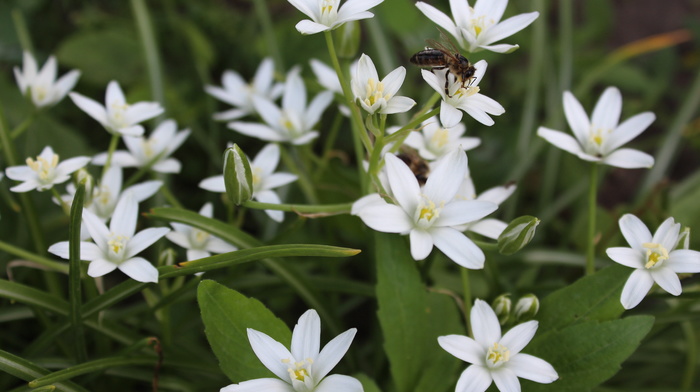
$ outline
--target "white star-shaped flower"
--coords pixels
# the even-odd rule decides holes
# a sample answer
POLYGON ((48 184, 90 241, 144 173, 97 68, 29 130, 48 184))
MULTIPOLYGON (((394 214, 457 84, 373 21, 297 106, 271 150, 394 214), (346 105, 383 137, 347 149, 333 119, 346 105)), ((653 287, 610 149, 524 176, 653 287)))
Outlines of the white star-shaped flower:
MULTIPOLYGON (((127 193, 119 201, 115 209, 109 227, 98 217, 88 210, 83 210, 83 220, 94 242, 80 242, 80 259, 90 261, 87 274, 92 277, 101 277, 117 268, 133 279, 140 282, 158 282, 158 270, 147 260, 136 255, 154 243, 171 230, 167 228, 147 228, 135 234, 138 215, 138 204, 131 193, 127 193)), ((69 241, 63 241, 49 247, 49 252, 65 259, 69 259, 69 241)))
POLYGON ((455 391, 460 392, 485 392, 493 381, 501 392, 520 392, 520 385, 518 377, 541 383, 551 383, 558 379, 558 374, 548 362, 520 351, 531 341, 538 327, 538 322, 534 320, 520 324, 510 329, 505 335, 501 335, 501 328, 497 316, 491 307, 484 301, 477 299, 471 310, 470 318, 474 339, 460 335, 438 336, 438 343, 445 351, 462 360, 472 364, 461 375, 457 383, 455 391))
MULTIPOLYGON (((219 238, 199 229, 188 225, 172 222, 171 225, 174 230, 166 234, 167 239, 187 250, 187 260, 193 260, 208 257, 213 253, 225 253, 237 250, 237 248, 219 238)), ((200 215, 210 218, 213 218, 213 207, 212 203, 205 203, 203 207, 199 210, 200 215)))
POLYGON ((441 95, 442 99, 441 103, 440 120, 443 126, 449 128, 456 126, 462 119, 462 110, 484 125, 490 126, 494 124, 494 120, 488 114, 497 116, 503 114, 506 110, 496 101, 480 93, 479 83, 483 78, 488 65, 484 59, 473 65, 476 69, 471 82, 465 87, 448 70, 432 72, 428 70, 421 70, 423 79, 436 91, 441 95), (448 93, 444 92, 447 78, 448 93))
POLYGON ((80 71, 76 70, 71 71, 56 80, 57 72, 57 63, 54 56, 50 56, 39 72, 38 67, 36 62, 29 52, 23 52, 23 69, 14 68, 15 77, 21 92, 30 97, 34 105, 38 108, 54 105, 63 99, 73 88, 77 82, 80 76, 80 71))
POLYGON ((493 45, 494 43, 510 36, 525 28, 539 16, 539 12, 534 12, 517 15, 500 22, 509 0, 477 0, 473 8, 469 4, 467 0, 450 0, 450 7, 454 20, 450 19, 447 15, 429 4, 419 1, 415 5, 431 20, 456 38, 460 46, 470 52, 476 52, 482 50, 487 50, 500 53, 510 52, 518 48, 518 45, 501 44, 493 45))
POLYGON ((333 339, 321 349, 320 344, 321 325, 319 316, 315 310, 311 309, 304 313, 299 319, 298 324, 294 327, 290 350, 264 333, 248 328, 247 333, 252 349, 263 365, 279 378, 265 378, 246 381, 222 388, 219 392, 241 392, 264 391, 290 392, 363 392, 362 384, 353 377, 342 375, 336 375, 326 376, 337 364, 346 353, 356 333, 356 328, 349 329, 333 339))
POLYGON ((6 168, 5 172, 8 178, 18 181, 22 181, 22 183, 9 189, 14 192, 27 192, 36 189, 40 191, 51 189, 55 184, 59 184, 70 180, 70 174, 80 169, 89 163, 90 157, 74 157, 63 161, 59 163, 59 157, 50 146, 46 146, 35 160, 31 158, 26 159, 27 166, 14 166, 6 168))
MULTIPOLYGON (((504 201, 514 193, 517 188, 515 184, 509 184, 502 186, 493 187, 477 195, 470 173, 468 174, 463 181, 457 194, 456 199, 465 200, 477 200, 490 202, 500 206, 504 201)), ((457 228, 461 231, 470 231, 492 239, 498 239, 501 234, 509 224, 498 219, 492 218, 484 218, 459 227, 457 228)))
MULTIPOLYGON (((181 169, 181 162, 178 160, 169 156, 182 145, 190 133, 189 129, 177 131, 177 125, 175 121, 169 119, 162 122, 157 126, 149 137, 145 137, 123 136, 123 140, 126 145, 128 151, 120 150, 115 151, 112 158, 112 163, 124 167, 143 167, 150 165, 151 170, 162 173, 179 173, 181 169)), ((96 165, 104 165, 107 159, 107 153, 100 153, 94 157, 92 163, 96 165)))
POLYGON ((119 85, 116 81, 111 81, 107 87, 104 106, 96 101, 75 92, 69 94, 70 97, 77 106, 105 127, 105 129, 111 133, 115 133, 130 136, 141 136, 145 130, 139 123, 157 116, 163 113, 164 109, 157 102, 139 102, 132 104, 127 104, 124 94, 119 85))
POLYGON ((340 0, 288 0, 292 5, 311 19, 303 20, 296 24, 296 29, 303 34, 313 34, 334 29, 347 22, 352 21, 370 18, 374 16, 369 10, 384 0, 348 0, 340 7, 340 0))
POLYGON ((680 232, 680 224, 675 222, 672 217, 665 220, 653 235, 640 219, 633 215, 627 213, 618 221, 623 236, 631 247, 613 247, 606 250, 607 255, 614 261, 622 265, 635 269, 624 286, 621 297, 621 303, 625 309, 631 309, 638 305, 649 291, 655 282, 663 289, 674 296, 681 295, 682 289, 677 273, 700 273, 700 252, 687 249, 679 248, 680 232))
MULTIPOLYGON (((253 199, 263 203, 280 204, 281 200, 277 194, 272 189, 291 183, 296 180, 297 176, 293 174, 284 172, 274 172, 279 162, 280 156, 279 146, 271 143, 265 146, 250 163, 253 176, 253 199)), ((223 175, 219 175, 204 179, 199 183, 199 187, 209 191, 222 193, 226 192, 225 184, 223 175)), ((278 222, 282 222, 284 218, 283 211, 271 210, 264 210, 270 218, 278 222)))
POLYGON ((442 127, 437 117, 423 121, 420 131, 411 132, 405 140, 405 144, 417 150, 420 156, 427 160, 438 160, 444 156, 457 146, 466 152, 479 146, 481 142, 480 138, 472 137, 462 137, 466 130, 466 125, 459 123, 452 127, 442 127))
POLYGON ((655 120, 655 115, 650 112, 640 113, 619 124, 622 105, 622 98, 619 90, 614 87, 609 87, 602 94, 595 107, 590 120, 580 103, 571 92, 564 92, 563 101, 566 118, 575 138, 566 133, 542 127, 538 129, 537 134, 557 147, 575 155, 584 160, 622 168, 651 168, 654 163, 654 158, 649 154, 633 149, 620 149, 620 147, 640 134, 655 120))
POLYGON ((233 106, 234 108, 226 111, 214 114, 213 119, 221 121, 227 121, 234 120, 256 112, 253 105, 252 96, 259 96, 272 101, 276 100, 283 93, 283 84, 279 83, 274 83, 274 65, 272 59, 266 58, 260 64, 251 83, 246 83, 239 73, 231 70, 227 70, 223 73, 222 80, 222 87, 209 85, 205 86, 205 91, 209 94, 218 99, 233 106))
POLYGON ((491 202, 468 200, 455 200, 461 182, 453 179, 463 178, 468 169, 466 154, 461 150, 455 149, 439 162, 431 173, 422 190, 414 174, 402 160, 391 154, 385 155, 388 182, 397 204, 389 204, 378 196, 367 195, 359 200, 360 207, 353 206, 353 211, 368 227, 381 232, 409 234, 410 238, 411 255, 416 260, 421 260, 427 257, 435 246, 456 263, 470 269, 479 269, 484 267, 485 255, 473 242, 455 227, 480 219, 496 210, 497 206, 491 202))
POLYGON ((281 108, 267 99, 257 96, 253 96, 253 104, 265 123, 233 122, 228 123, 228 127, 242 134, 267 141, 278 142, 287 142, 297 145, 307 144, 318 136, 318 132, 312 128, 319 122, 322 114, 331 102, 333 98, 333 93, 329 91, 320 92, 307 106, 307 94, 305 85, 299 74, 299 68, 294 68, 288 75, 285 85, 281 108))
POLYGON ((395 95, 403 83, 406 72, 405 68, 401 66, 389 73, 385 78, 380 81, 378 75, 377 71, 371 58, 363 53, 354 72, 351 82, 352 91, 356 102, 365 110, 370 114, 378 113, 387 114, 391 114, 405 112, 409 110, 416 104, 415 101, 407 97, 395 95))

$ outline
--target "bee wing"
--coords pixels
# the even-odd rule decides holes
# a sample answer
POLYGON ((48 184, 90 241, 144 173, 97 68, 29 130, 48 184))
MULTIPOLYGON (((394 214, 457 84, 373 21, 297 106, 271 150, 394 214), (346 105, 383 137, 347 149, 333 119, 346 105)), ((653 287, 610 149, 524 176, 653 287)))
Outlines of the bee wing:
POLYGON ((437 50, 441 52, 452 59, 454 61, 458 61, 454 54, 459 52, 453 52, 442 43, 435 40, 429 39, 425 40, 430 46, 432 48, 437 50))
MULTIPOLYGON (((451 38, 442 30, 438 28, 440 32, 440 37, 443 42, 447 45, 449 45, 449 51, 454 54, 455 53, 459 53, 459 50, 457 46, 451 38)), ((447 47, 444 44, 443 47, 447 47)))

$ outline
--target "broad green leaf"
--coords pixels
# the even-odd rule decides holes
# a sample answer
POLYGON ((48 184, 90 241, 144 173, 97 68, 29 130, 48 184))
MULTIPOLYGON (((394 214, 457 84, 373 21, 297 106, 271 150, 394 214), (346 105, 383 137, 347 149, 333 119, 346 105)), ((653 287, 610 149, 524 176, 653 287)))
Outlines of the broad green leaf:
POLYGON ((437 392, 444 391, 454 386, 454 379, 459 361, 441 349, 437 343, 437 336, 457 333, 464 334, 457 309, 451 299, 437 294, 429 294, 421 281, 416 263, 410 255, 407 244, 401 237, 393 234, 375 233, 377 273, 377 298, 379 306, 378 315, 384 338, 384 347, 389 360, 391 373, 398 392, 428 391, 437 392))
POLYGON ((536 318, 540 323, 540 332, 545 332, 551 329, 559 329, 569 325, 590 320, 605 321, 618 318, 624 310, 620 302, 621 291, 630 273, 630 269, 618 265, 614 265, 601 270, 590 276, 583 277, 574 283, 554 292, 542 300, 539 314, 536 318))
POLYGON ((355 374, 353 377, 357 378, 361 383, 363 387, 363 391, 366 392, 381 392, 381 391, 374 381, 364 373, 359 373, 361 374, 355 374))
POLYGON ((653 326, 654 320, 653 316, 632 316, 627 318, 603 322, 593 321, 582 322, 559 330, 554 330, 537 337, 523 351, 548 361, 558 371, 559 379, 551 384, 539 384, 527 381, 522 381, 523 391, 528 392, 546 391, 567 392, 589 391, 611 377, 619 371, 621 363, 633 353, 653 326))
POLYGON ((291 340, 291 330, 258 300, 246 297, 236 291, 210 280, 204 280, 199 284, 197 297, 205 327, 205 333, 214 353, 219 361, 221 370, 235 383, 247 380, 274 376, 259 360, 255 355, 249 343, 246 330, 251 328, 264 333, 283 344, 289 348, 291 340))

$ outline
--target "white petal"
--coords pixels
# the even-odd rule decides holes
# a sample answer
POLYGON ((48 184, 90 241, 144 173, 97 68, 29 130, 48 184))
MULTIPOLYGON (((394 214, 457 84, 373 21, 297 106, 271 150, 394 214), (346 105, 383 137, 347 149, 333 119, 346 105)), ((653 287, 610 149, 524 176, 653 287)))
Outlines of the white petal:
POLYGON ((64 175, 72 173, 88 164, 92 158, 88 157, 73 157, 75 158, 70 158, 60 162, 57 166, 55 170, 57 175, 64 175))
POLYGON ((125 120, 130 124, 137 124, 149 119, 153 118, 163 113, 164 109, 158 103, 154 102, 139 102, 129 106, 125 113, 124 112, 125 120))
POLYGON ((505 201, 509 197, 513 194, 516 189, 516 184, 507 184, 509 185, 491 188, 481 193, 477 198, 477 200, 484 201, 488 201, 499 205, 505 201))
POLYGON ((276 188, 290 183, 296 181, 298 177, 296 175, 289 173, 274 173, 264 179, 263 185, 260 189, 265 189, 267 190, 276 188))
MULTIPOLYGON (((89 261, 97 259, 103 256, 102 252, 98 246, 91 242, 80 242, 80 259, 83 260, 89 261)), ((52 245, 48 248, 48 252, 53 254, 64 259, 69 259, 69 241, 62 241, 52 245)))
POLYGON ((500 341, 501 337, 501 331, 500 324, 492 308, 484 300, 476 299, 471 311, 470 317, 473 335, 475 340, 484 347, 488 347, 500 341))
POLYGON ((386 154, 384 158, 389 182, 392 192, 400 205, 406 213, 411 214, 417 209, 420 202, 421 189, 415 176, 410 169, 403 161, 392 154, 386 154))
POLYGON ((362 384, 356 379, 352 377, 343 375, 332 375, 322 380, 320 384, 314 389, 314 392, 363 392, 362 384))
POLYGON ((630 169, 641 168, 651 168, 654 163, 654 158, 649 154, 633 149, 620 149, 604 158, 601 162, 611 166, 630 169))
POLYGON ((462 119, 463 115, 462 111, 459 110, 445 101, 441 102, 440 120, 444 127, 448 128, 453 127, 459 124, 462 119))
POLYGON ((550 383, 558 379, 558 374, 551 364, 541 359, 528 354, 521 353, 511 357, 507 364, 508 369, 512 370, 518 377, 540 383, 550 383))
POLYGON ((306 89, 303 81, 300 75, 300 67, 294 67, 288 74, 285 86, 285 90, 282 101, 282 107, 286 113, 294 113, 300 115, 305 111, 307 100, 306 89))
MULTIPOLYGON (((293 330, 291 345, 291 352, 294 358, 299 361, 311 359, 315 362, 320 350, 321 322, 320 318, 315 310, 309 308, 299 319, 293 330)), ((321 378, 314 378, 318 380, 321 378)))
POLYGON ((387 102, 387 106, 380 111, 380 113, 385 114, 391 114, 402 113, 407 111, 411 109, 417 103, 412 99, 407 97, 401 96, 395 96, 387 102))
POLYGON ((330 91, 324 91, 315 96, 309 105, 304 115, 304 122, 307 127, 312 127, 319 122, 322 114, 330 104, 333 101, 334 93, 330 91))
POLYGON ((324 346, 312 368, 314 379, 319 380, 326 376, 337 364, 345 354, 349 348, 357 331, 354 327, 337 336, 324 346))
POLYGON ((357 216, 362 209, 369 206, 382 206, 388 203, 377 193, 373 193, 365 196, 359 199, 353 203, 351 211, 351 215, 355 215, 357 216))
POLYGON ((576 138, 581 144, 586 143, 590 133, 591 124, 585 111, 580 103, 570 91, 565 91, 563 97, 563 102, 565 114, 568 122, 576 138))
POLYGON ((485 256, 482 250, 472 242, 469 238, 459 231, 453 228, 447 227, 438 227, 430 230, 435 246, 454 262, 466 268, 473 269, 479 269, 483 268, 485 260, 485 256))
POLYGON ((268 94, 271 86, 274 79, 274 64, 271 58, 267 57, 260 64, 254 76, 253 83, 255 91, 261 94, 268 94))
POLYGON ((221 112, 216 113, 211 117, 215 120, 220 121, 226 121, 235 120, 243 117, 251 113, 251 110, 245 109, 239 109, 235 108, 221 112))
POLYGON ((132 237, 135 231, 138 214, 138 204, 132 194, 128 192, 122 194, 115 208, 113 216, 110 222, 110 231, 116 234, 128 237, 132 237))
POLYGON ((486 355, 486 349, 470 337, 459 335, 438 336, 438 344, 447 352, 463 361, 474 364, 483 365, 484 359, 486 355))
POLYGON ((463 371, 458 380, 455 391, 458 392, 484 392, 492 384, 492 377, 490 372, 482 366, 473 365, 468 367, 465 371, 463 371))
POLYGON ((519 48, 519 45, 503 44, 499 44, 495 45, 480 45, 479 48, 497 53, 509 53, 513 51, 518 48, 519 48))
POLYGON ((511 355, 516 355, 533 339, 538 327, 538 323, 535 319, 527 322, 517 325, 512 328, 506 333, 504 335, 499 343, 508 348, 511 355))
POLYGON ((669 259, 666 263, 675 273, 700 273, 700 252, 692 250, 682 249, 671 251, 669 259))
POLYGON ((126 254, 128 258, 135 256, 164 236, 171 230, 162 226, 157 228, 147 228, 135 234, 128 242, 126 254))
POLYGON ((606 141, 606 148, 610 151, 614 150, 633 139, 647 129, 655 119, 655 115, 650 112, 643 112, 628 119, 618 126, 609 136, 606 141))
POLYGON ((192 246, 189 240, 188 235, 182 232, 178 231, 172 231, 166 234, 166 238, 177 245, 183 248, 188 249, 192 246))
POLYGON ((37 181, 33 180, 29 180, 10 188, 10 191, 20 193, 27 192, 38 188, 40 185, 37 181))
POLYGON ((88 269, 87 274, 92 277, 99 277, 111 272, 117 268, 117 265, 103 259, 97 259, 90 262, 88 269))
POLYGON ((128 187, 124 192, 132 192, 133 196, 137 202, 141 202, 149 198, 157 192, 163 184, 162 181, 152 180, 154 181, 147 181, 128 187))
POLYGON ((238 250, 236 246, 230 244, 215 236, 211 236, 209 240, 207 245, 206 250, 213 253, 226 253, 238 250))
POLYGON ((338 11, 338 20, 346 20, 353 15, 363 13, 379 4, 385 0, 346 0, 340 7, 338 11))
POLYGON ((242 382, 238 384, 232 384, 220 389, 220 392, 258 392, 262 391, 269 392, 295 392, 293 387, 289 384, 279 379, 273 378, 263 378, 261 379, 256 379, 242 382))
POLYGON ((473 223, 468 226, 468 230, 470 231, 489 238, 497 240, 498 238, 503 232, 507 227, 507 223, 496 219, 492 219, 484 219, 477 222, 473 223))
POLYGON ((642 244, 652 242, 652 235, 645 224, 638 218, 634 215, 630 214, 624 214, 619 220, 620 231, 630 246, 634 249, 642 251, 644 250, 642 244))
POLYGON ((488 201, 466 200, 455 200, 446 205, 441 211, 440 215, 434 224, 434 226, 455 226, 464 224, 478 220, 496 211, 497 205, 488 201))
POLYGON ((118 105, 120 106, 126 103, 125 97, 122 90, 120 86, 115 80, 109 82, 106 90, 105 97, 105 102, 107 107, 111 107, 114 105, 118 105))
POLYGON ((222 193, 226 191, 225 186, 223 175, 219 175, 217 176, 210 177, 201 181, 198 185, 201 188, 209 191, 214 192, 222 193))
POLYGON ((280 156, 280 149, 278 145, 273 143, 269 143, 259 151, 255 158, 249 163, 254 167, 260 170, 266 176, 274 172, 279 162, 280 156))
POLYGON ((450 34, 455 37, 459 36, 455 23, 445 14, 434 7, 426 3, 420 1, 416 3, 416 7, 427 17, 441 28, 450 34))
POLYGON ((465 111, 469 115, 476 120, 482 124, 488 126, 492 126, 495 122, 484 110, 470 105, 460 105, 459 108, 465 111))
POLYGON ((120 264, 118 268, 128 276, 137 281, 146 283, 148 282, 157 283, 159 274, 157 269, 149 262, 143 258, 139 257, 134 257, 120 264))
POLYGON ((313 131, 309 131, 302 135, 294 138, 290 141, 294 145, 303 145, 308 143, 319 136, 318 132, 313 131))
POLYGON ((479 41, 486 45, 499 41, 518 32, 526 27, 536 20, 539 15, 538 11, 529 13, 521 14, 509 18, 493 26, 484 32, 482 36, 479 37, 479 41))
POLYGON ((681 294, 682 290, 680 280, 675 272, 671 268, 664 266, 654 269, 649 270, 654 281, 663 289, 672 295, 677 296, 681 294))
POLYGON ((651 275, 647 270, 640 269, 636 269, 629 277, 623 289, 621 296, 621 303, 625 309, 631 309, 638 305, 650 290, 654 282, 654 280, 651 275))
POLYGON ((377 231, 391 233, 408 233, 413 227, 413 222, 401 207, 391 204, 385 203, 385 205, 373 205, 365 207, 358 212, 358 215, 365 225, 377 231))
POLYGON ((83 209, 82 219, 83 224, 86 228, 90 235, 90 236, 101 249, 107 249, 107 242, 109 239, 110 231, 102 220, 96 215, 87 209, 83 209))
POLYGON ((309 1, 299 0, 289 0, 289 3, 307 16, 311 18, 317 18, 317 10, 312 7, 313 3, 309 1))
POLYGON ((474 6, 474 15, 484 15, 496 22, 500 21, 508 3, 508 0, 477 0, 474 6))
POLYGON ((543 138, 555 146, 565 151, 569 152, 573 154, 578 154, 583 152, 579 143, 576 139, 569 135, 565 133, 543 127, 539 127, 537 131, 537 135, 543 138))
MULTIPOLYGON (((261 191, 257 191, 253 196, 254 199, 258 201, 263 203, 276 204, 281 204, 281 200, 277 194, 273 191, 269 190, 265 190, 261 191)), ((267 215, 272 219, 277 222, 282 222, 284 219, 284 212, 277 210, 264 210, 267 215)))
POLYGON ((290 375, 287 370, 287 365, 281 361, 286 359, 294 360, 293 356, 284 346, 267 335, 261 332, 248 328, 247 333, 253 351, 263 364, 266 367, 281 379, 291 383, 290 375))
POLYGON ((69 96, 74 103, 82 110, 105 127, 108 123, 107 118, 107 114, 104 106, 97 102, 80 94, 76 93, 70 93, 69 96))
POLYGON ((591 118, 592 125, 603 130, 614 130, 618 125, 622 107, 622 98, 619 89, 612 87, 608 87, 603 93, 599 99, 593 111, 591 118))
POLYGON ((433 248, 433 239, 431 235, 427 232, 423 230, 414 229, 410 231, 410 251, 412 256, 414 260, 423 260, 429 255, 433 248))
POLYGON ((614 247, 606 249, 606 254, 614 261, 620 264, 628 267, 637 269, 644 268, 644 254, 640 250, 631 248, 621 247, 614 247))
MULTIPOLYGON (((467 156, 463 150, 455 148, 443 158, 438 166, 430 175, 422 191, 428 199, 434 202, 438 205, 442 203, 449 203, 455 196, 461 185, 460 181, 454 181, 455 178, 459 179, 464 178, 468 171, 467 156)), ((449 214, 457 211, 449 211, 445 219, 450 219, 449 214)))
POLYGON ((36 172, 27 166, 12 166, 5 169, 5 173, 7 177, 13 180, 20 181, 25 181, 31 179, 36 179, 36 172))
POLYGON ((520 392, 521 390, 520 384, 518 379, 516 375, 513 371, 506 367, 502 367, 496 371, 492 371, 491 375, 495 384, 500 392, 520 392))
POLYGON ((677 245, 680 229, 680 224, 675 222, 674 218, 669 217, 659 226, 653 236, 651 242, 659 244, 667 249, 672 249, 677 245))
POLYGON ((260 140, 277 142, 286 140, 285 137, 269 126, 257 123, 237 122, 232 122, 227 124, 228 127, 233 130, 244 135, 260 139, 260 140))

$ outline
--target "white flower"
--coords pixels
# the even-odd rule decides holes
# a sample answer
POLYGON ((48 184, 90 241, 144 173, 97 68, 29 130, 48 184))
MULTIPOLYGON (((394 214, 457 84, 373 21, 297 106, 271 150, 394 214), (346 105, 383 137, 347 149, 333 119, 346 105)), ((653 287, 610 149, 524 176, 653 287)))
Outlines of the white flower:
POLYGON ((654 158, 650 155, 634 149, 617 149, 640 134, 655 120, 655 115, 650 112, 640 113, 619 124, 622 102, 620 91, 614 87, 609 87, 603 93, 596 105, 590 120, 579 101, 568 91, 564 92, 563 99, 564 108, 568 123, 574 134, 575 138, 565 133, 543 127, 538 128, 537 134, 557 147, 578 156, 581 159, 622 168, 650 168, 654 163, 654 158))
POLYGON ((457 383, 455 391, 460 392, 484 392, 494 381, 500 392, 520 392, 520 387, 518 377, 541 383, 550 383, 558 379, 558 375, 554 368, 547 362, 539 358, 520 352, 533 337, 538 327, 538 322, 534 320, 520 324, 512 328, 503 337, 497 316, 490 306, 484 301, 477 299, 471 310, 470 317, 474 338, 458 335, 438 336, 438 344, 450 354, 464 361, 472 364, 461 375, 457 383))
POLYGON ((498 102, 480 93, 479 83, 483 78, 488 65, 484 59, 473 65, 476 69, 473 81, 466 87, 462 87, 462 83, 455 78, 448 70, 432 72, 428 70, 421 71, 424 80, 436 91, 442 96, 440 120, 444 127, 451 128, 461 121, 463 115, 460 110, 465 112, 481 123, 488 126, 494 125, 494 121, 488 114, 497 116, 502 114, 506 111, 498 102), (448 93, 445 92, 445 81, 448 77, 448 93))
POLYGON ((209 94, 218 99, 235 107, 226 111, 214 114, 214 120, 227 121, 234 120, 256 112, 252 100, 252 96, 259 96, 272 101, 276 100, 283 92, 283 84, 279 83, 273 83, 274 79, 274 65, 272 59, 266 58, 260 64, 251 83, 246 83, 239 73, 229 70, 225 71, 222 77, 222 87, 209 85, 205 86, 205 91, 209 94))
POLYGON ((655 282, 663 289, 674 296, 681 295, 682 289, 677 273, 700 273, 700 252, 687 249, 681 243, 680 224, 675 222, 673 218, 666 219, 652 236, 649 230, 640 219, 633 215, 627 213, 618 222, 623 235, 630 247, 615 247, 606 249, 607 255, 615 262, 635 269, 624 286, 621 297, 621 303, 626 310, 637 306, 649 291, 655 282))
MULTIPOLYGON (((280 204, 281 202, 280 198, 272 189, 288 184, 296 180, 297 176, 292 174, 283 172, 275 173, 274 171, 279 163, 280 155, 279 145, 274 144, 267 144, 250 163, 253 176, 253 199, 263 203, 280 204)), ((203 180, 199 183, 199 187, 209 191, 222 193, 226 191, 223 174, 218 176, 210 177, 203 180)), ((264 210, 269 217, 278 222, 282 222, 284 217, 283 211, 271 210, 264 210)))
MULTIPOLYGON (((147 259, 135 256, 169 232, 169 228, 147 228, 135 234, 138 212, 138 204, 131 193, 127 193, 119 201, 115 209, 109 228, 98 217, 88 210, 83 210, 83 221, 95 243, 87 242, 80 242, 80 259, 90 261, 87 274, 92 277, 101 277, 117 268, 133 279, 140 282, 158 282, 158 271, 147 259)), ((69 258, 68 240, 54 244, 49 248, 49 252, 65 259, 69 258)))
POLYGON ((356 333, 356 328, 351 328, 333 339, 320 350, 320 343, 321 325, 319 315, 312 309, 303 314, 294 328, 290 350, 264 333, 248 328, 247 332, 251 347, 264 366, 279 378, 266 378, 251 380, 221 388, 220 392, 241 392, 264 391, 289 392, 362 392, 363 388, 360 382, 353 377, 342 375, 336 375, 326 376, 337 364, 348 350, 356 333))
POLYGON ((389 204, 378 196, 366 196, 358 201, 362 204, 362 208, 353 208, 354 212, 372 229, 383 232, 406 234, 410 235, 411 256, 416 260, 421 260, 427 257, 435 246, 456 263, 471 269, 483 268, 485 257, 483 252, 467 237, 454 227, 480 219, 496 210, 497 206, 491 202, 477 201, 454 200, 461 183, 454 178, 463 178, 468 169, 466 154, 461 150, 455 149, 443 159, 431 173, 422 190, 415 176, 404 162, 390 153, 384 156, 389 184, 397 204, 389 204))
POLYGON ((242 134, 267 141, 278 142, 289 142, 295 145, 303 145, 318 137, 318 132, 312 129, 333 99, 333 92, 325 91, 318 94, 307 107, 306 89, 302 79, 299 74, 299 68, 294 68, 288 75, 282 100, 282 109, 267 99, 257 96, 253 96, 253 103, 257 111, 267 124, 243 122, 230 122, 228 127, 242 134))
POLYGON ((494 43, 512 35, 523 29, 533 22, 539 16, 539 12, 534 12, 517 15, 500 22, 509 0, 477 0, 473 8, 469 6, 467 0, 450 0, 450 6, 454 21, 445 14, 434 7, 423 2, 417 2, 416 6, 431 20, 456 38, 460 46, 471 52, 476 52, 483 49, 500 53, 510 52, 518 48, 518 45, 501 44, 493 45, 494 43))
POLYGON ((140 102, 133 104, 127 104, 124 94, 116 81, 111 81, 107 87, 105 101, 105 106, 93 100, 75 92, 69 94, 70 97, 77 106, 105 127, 105 129, 111 133, 132 136, 141 136, 144 131, 143 127, 137 124, 162 114, 164 110, 157 102, 140 102))
POLYGON ((25 51, 23 54, 23 69, 20 71, 18 67, 14 67, 14 74, 20 90, 22 93, 30 96, 34 105, 38 108, 54 105, 63 99, 73 88, 77 82, 80 76, 80 71, 73 70, 56 80, 57 72, 57 63, 54 56, 50 56, 40 71, 35 60, 30 53, 25 51))
POLYGON ((346 22, 370 18, 374 16, 369 9, 381 3, 384 0, 347 0, 343 5, 339 7, 340 0, 287 0, 291 4, 301 12, 308 16, 311 20, 305 19, 296 24, 296 29, 303 34, 313 34, 337 28, 346 22))
MULTIPOLYGON (((113 153, 112 163, 124 167, 144 167, 150 165, 151 170, 162 173, 179 173, 181 169, 181 164, 179 160, 169 157, 173 152, 182 145, 191 132, 187 129, 177 132, 177 123, 173 120, 165 120, 159 124, 148 138, 143 137, 123 136, 123 139, 129 151, 118 150, 113 153)), ((107 153, 101 153, 94 157, 92 163, 98 165, 104 165, 107 158, 107 153)))
POLYGON ((90 161, 90 157, 76 157, 65 160, 59 163, 59 156, 54 152, 50 146, 46 146, 35 160, 31 158, 26 159, 26 166, 14 166, 6 168, 6 174, 9 179, 23 182, 22 183, 9 189, 14 192, 27 192, 36 189, 40 191, 51 189, 55 184, 59 184, 70 180, 70 174, 85 166, 90 161))
MULTIPOLYGON (((188 225, 172 222, 171 225, 174 230, 165 235, 167 239, 184 248, 187 249, 187 260, 193 260, 208 257, 213 253, 223 253, 235 251, 237 248, 221 239, 206 232, 188 225)), ((210 218, 213 216, 213 205, 210 203, 205 203, 203 207, 199 210, 200 215, 210 218)))
MULTIPOLYGON (((342 88, 336 72, 333 68, 316 59, 311 59, 310 63, 312 70, 321 86, 328 90, 341 95, 343 94, 342 88)), ((339 104, 338 107, 339 111, 346 117, 350 117, 351 113, 350 109, 345 104, 339 104)), ((350 75, 354 75, 358 61, 354 61, 350 66, 350 75)))
MULTIPOLYGON (((456 199, 485 201, 500 205, 516 191, 516 185, 511 183, 504 186, 499 186, 491 188, 477 195, 475 189, 471 176, 467 174, 462 183, 457 193, 456 199)), ((501 233, 504 231, 508 224, 500 220, 493 218, 487 218, 472 222, 462 226, 456 227, 461 231, 470 231, 492 239, 498 239, 501 233)))
POLYGON ((420 131, 410 133, 403 143, 417 150, 420 156, 427 160, 437 160, 444 156, 457 146, 466 152, 480 145, 481 139, 474 137, 462 137, 466 130, 466 125, 459 123, 452 127, 442 127, 437 117, 433 117, 423 122, 420 131))
POLYGON ((384 79, 380 81, 378 75, 377 71, 370 57, 363 53, 354 72, 351 82, 352 91, 356 102, 360 104, 362 108, 370 114, 376 113, 391 114, 405 112, 409 110, 415 105, 415 101, 407 97, 401 96, 395 96, 404 81, 406 72, 404 67, 400 66, 388 74, 384 79))

